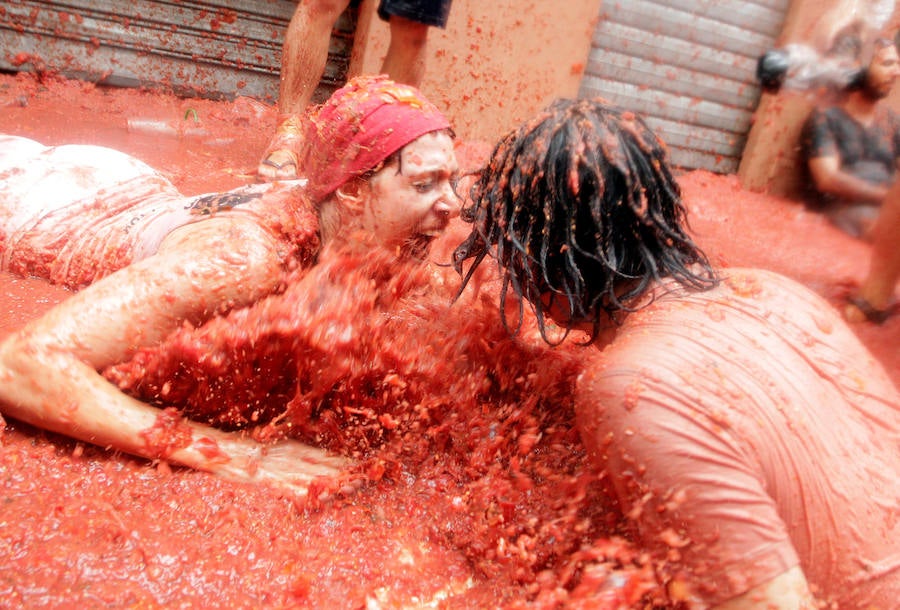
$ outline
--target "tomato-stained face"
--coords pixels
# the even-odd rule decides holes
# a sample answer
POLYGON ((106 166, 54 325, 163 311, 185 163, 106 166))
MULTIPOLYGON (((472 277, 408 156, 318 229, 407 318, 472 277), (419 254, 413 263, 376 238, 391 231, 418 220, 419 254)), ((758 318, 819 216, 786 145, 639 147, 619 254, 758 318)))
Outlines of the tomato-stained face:
POLYGON ((892 44, 879 49, 874 56, 868 68, 865 86, 870 95, 876 99, 881 99, 887 96, 891 91, 900 74, 900 61, 896 47, 892 44))
POLYGON ((459 215, 461 202, 454 189, 459 173, 452 139, 446 131, 427 133, 404 147, 398 156, 375 174, 369 182, 370 195, 363 211, 363 228, 382 245, 411 253, 422 253, 431 241, 445 230, 451 219, 459 215))

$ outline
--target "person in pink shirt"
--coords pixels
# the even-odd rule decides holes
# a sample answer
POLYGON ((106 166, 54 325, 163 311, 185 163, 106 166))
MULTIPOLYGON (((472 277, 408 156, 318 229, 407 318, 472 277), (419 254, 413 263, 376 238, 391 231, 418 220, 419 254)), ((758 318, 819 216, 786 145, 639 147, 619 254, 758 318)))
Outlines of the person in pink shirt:
POLYGON ((509 328, 517 328, 527 302, 546 341, 585 340, 585 363, 577 386, 576 411, 581 437, 596 467, 605 473, 633 537, 650 553, 667 594, 666 607, 753 609, 840 608, 844 610, 897 609, 900 589, 900 395, 880 365, 826 301, 790 279, 761 269, 715 269, 689 235, 679 187, 669 168, 664 144, 637 115, 596 100, 563 100, 505 136, 495 148, 462 213, 473 229, 454 254, 464 285, 487 256, 496 259, 501 277, 501 314, 509 328))

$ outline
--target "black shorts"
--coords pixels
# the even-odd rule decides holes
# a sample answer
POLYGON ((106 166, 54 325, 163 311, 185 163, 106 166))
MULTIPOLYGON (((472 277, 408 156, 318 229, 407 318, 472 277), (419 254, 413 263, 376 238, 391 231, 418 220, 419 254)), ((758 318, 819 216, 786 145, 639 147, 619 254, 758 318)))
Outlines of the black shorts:
POLYGON ((432 26, 442 28, 446 27, 452 0, 380 0, 378 14, 381 19, 389 21, 391 16, 396 16, 432 26))

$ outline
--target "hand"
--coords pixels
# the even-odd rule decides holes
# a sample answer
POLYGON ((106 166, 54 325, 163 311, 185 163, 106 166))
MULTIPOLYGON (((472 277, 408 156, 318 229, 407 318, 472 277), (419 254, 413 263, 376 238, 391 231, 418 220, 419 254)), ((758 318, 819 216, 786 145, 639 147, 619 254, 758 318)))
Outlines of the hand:
MULTIPOLYGON (((353 462, 346 458, 330 454, 324 450, 292 440, 286 440, 271 444, 261 444, 249 439, 242 439, 225 448, 231 459, 212 468, 212 472, 227 479, 245 482, 266 482, 288 490, 295 496, 306 497, 313 482, 320 478, 338 478, 353 462)), ((323 491, 335 487, 326 483, 321 486, 323 491)))
POLYGON ((789 55, 784 50, 778 49, 773 49, 768 51, 758 58, 756 76, 764 90, 770 92, 776 92, 780 89, 784 82, 790 65, 789 55))

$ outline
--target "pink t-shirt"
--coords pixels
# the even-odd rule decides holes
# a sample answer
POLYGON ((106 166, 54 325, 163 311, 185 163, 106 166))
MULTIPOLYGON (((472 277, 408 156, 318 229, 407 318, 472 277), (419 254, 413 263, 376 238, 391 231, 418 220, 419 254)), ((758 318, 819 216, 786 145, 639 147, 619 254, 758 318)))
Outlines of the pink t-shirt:
POLYGON ((816 596, 843 609, 896 609, 900 603, 900 396, 885 372, 828 303, 796 282, 765 270, 727 270, 720 288, 688 294, 672 282, 657 291, 654 303, 627 317, 612 343, 596 353, 579 382, 578 411, 585 442, 598 464, 607 469, 625 514, 633 521, 643 544, 656 551, 670 577, 689 583, 693 595, 710 605, 726 601, 800 564, 816 596))

